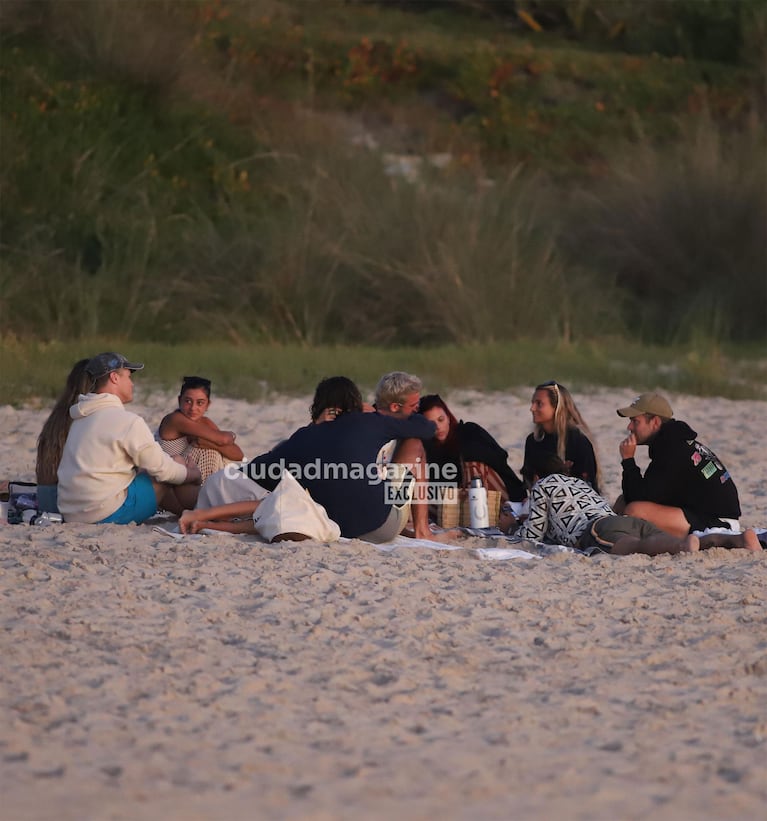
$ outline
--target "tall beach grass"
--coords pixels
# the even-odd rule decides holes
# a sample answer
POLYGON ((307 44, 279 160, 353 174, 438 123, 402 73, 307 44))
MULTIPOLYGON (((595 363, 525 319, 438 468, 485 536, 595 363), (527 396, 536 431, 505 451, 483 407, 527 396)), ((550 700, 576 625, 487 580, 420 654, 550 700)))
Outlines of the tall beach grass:
POLYGON ((735 91, 741 76, 720 66, 631 60, 496 38, 470 26, 470 45, 458 50, 455 20, 414 29, 415 46, 401 43, 407 16, 354 7, 324 15, 298 3, 118 3, 16 3, 16 18, 4 9, 0 58, 3 158, 0 167, 0 328, 7 338, 75 341, 110 337, 132 343, 335 346, 435 346, 510 345, 536 339, 549 346, 601 344, 623 334, 640 343, 708 346, 763 344, 767 337, 764 127, 758 105, 735 91), (449 157, 445 168, 432 168, 424 158, 416 180, 392 177, 386 170, 386 136, 395 133, 401 149, 425 146, 418 111, 430 121, 428 145, 449 157), (681 121, 650 116, 691 89, 681 121), (379 125, 368 147, 351 146, 349 129, 379 125), (584 174, 565 178, 554 171, 581 155, 584 174), (515 139, 522 134, 542 152, 519 152, 515 139), (437 117, 429 100, 453 96, 437 117), (381 24, 381 43, 360 34, 381 24), (712 89, 690 85, 702 70, 712 89), (120 30, 135 34, 135 46, 127 48, 120 30), (715 116, 693 110, 708 101, 715 116), (155 56, 167 46, 167 66, 155 56))
POLYGON ((756 125, 745 131, 730 134, 714 126, 710 119, 702 118, 691 128, 687 126, 680 141, 661 150, 644 140, 613 159, 610 174, 602 181, 573 194, 573 208, 559 246, 575 265, 585 259, 603 282, 611 282, 624 296, 623 317, 629 330, 640 338, 664 342, 699 340, 767 340, 767 157, 764 128, 756 125))
POLYGON ((67 182, 37 195, 14 172, 4 182, 26 208, 11 214, 10 202, 2 209, 5 227, 0 265, 0 320, 4 329, 19 336, 66 339, 114 333, 124 338, 181 341, 198 339, 315 344, 460 344, 544 337, 554 342, 591 339, 628 332, 644 342, 760 341, 767 332, 767 252, 764 241, 765 207, 763 131, 739 138, 722 134, 710 123, 685 142, 661 149, 648 141, 625 147, 605 180, 570 188, 517 168, 483 179, 461 170, 425 173, 417 183, 388 177, 377 153, 341 145, 315 120, 303 118, 289 131, 253 132, 249 154, 236 161, 205 153, 206 134, 199 129, 166 150, 166 157, 143 167, 133 145, 86 139, 74 153, 63 138, 42 140, 36 159, 48 180, 66 168, 67 182), (156 171, 166 162, 199 162, 202 155, 210 182, 184 186, 156 171))

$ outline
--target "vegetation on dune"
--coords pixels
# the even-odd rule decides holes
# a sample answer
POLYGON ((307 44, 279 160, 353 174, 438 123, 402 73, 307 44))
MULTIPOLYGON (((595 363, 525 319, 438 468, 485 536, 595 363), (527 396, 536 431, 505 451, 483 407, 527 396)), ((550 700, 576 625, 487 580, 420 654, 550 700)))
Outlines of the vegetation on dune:
POLYGON ((0 329, 21 339, 72 340, 100 337, 171 344, 209 338, 234 343, 429 345, 497 344, 539 337, 564 344, 624 334, 643 342, 764 342, 767 325, 767 272, 763 87, 765 11, 760 3, 689 2, 632 4, 600 1, 311 4, 286 0, 155 2, 5 0, 0 7, 1 164, 0 169, 0 329), (391 175, 403 154, 412 177, 391 175))
POLYGON ((522 387, 526 396, 530 386, 554 377, 578 391, 597 385, 636 390, 656 389, 701 395, 725 395, 731 398, 766 398, 767 362, 761 349, 739 345, 736 349, 700 344, 693 346, 651 346, 614 337, 585 343, 553 344, 547 340, 462 345, 373 347, 356 345, 310 346, 293 344, 232 346, 221 342, 169 344, 124 339, 117 346, 113 336, 59 342, 25 341, 6 338, 0 349, 0 381, 6 401, 17 403, 52 399, 60 393, 63 378, 76 360, 114 347, 134 361, 147 363, 137 380, 142 390, 177 391, 180 374, 199 373, 213 380, 215 394, 256 401, 273 394, 310 394, 321 377, 341 373, 350 376, 370 395, 381 374, 397 368, 417 373, 430 390, 473 389, 484 391, 507 391, 522 387))

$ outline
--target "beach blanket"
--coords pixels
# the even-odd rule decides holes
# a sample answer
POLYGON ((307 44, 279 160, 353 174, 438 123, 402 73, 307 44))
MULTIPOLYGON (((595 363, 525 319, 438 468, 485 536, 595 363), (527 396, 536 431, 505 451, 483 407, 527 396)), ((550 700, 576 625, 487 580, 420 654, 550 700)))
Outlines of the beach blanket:
POLYGON ((501 539, 506 542, 506 546, 479 547, 461 542, 446 543, 400 536, 388 543, 373 545, 382 552, 392 552, 398 549, 465 550, 476 558, 484 560, 535 559, 559 553, 588 555, 582 551, 563 545, 552 545, 511 537, 496 528, 475 529, 464 527, 458 529, 467 536, 496 540, 501 539))
MULTIPOLYGON (((366 542, 381 552, 391 553, 396 550, 425 549, 440 551, 466 551, 473 557, 481 560, 498 561, 513 559, 532 560, 562 552, 585 555, 583 552, 566 546, 550 545, 523 540, 514 540, 495 528, 480 529, 460 528, 468 535, 481 538, 503 538, 509 546, 501 547, 496 546, 484 548, 459 542, 447 543, 401 536, 387 543, 377 544, 366 542)), ((208 537, 243 538, 243 534, 233 534, 219 530, 204 529, 197 534, 181 534, 177 525, 162 526, 154 525, 152 530, 176 540, 200 540, 208 537)), ((269 543, 257 536, 248 536, 244 537, 256 543, 269 543)), ((346 544, 357 540, 341 537, 338 541, 346 544)))
POLYGON ((479 548, 458 544, 449 544, 400 536, 392 542, 381 544, 373 544, 377 549, 383 552, 392 552, 399 549, 424 549, 453 551, 458 550, 466 551, 476 558, 484 560, 493 560, 524 559, 528 560, 542 558, 539 554, 527 550, 515 548, 479 548))
MULTIPOLYGON (((564 545, 553 545, 521 539, 506 534, 496 527, 480 528, 453 528, 468 536, 496 541, 493 546, 479 547, 458 541, 447 543, 406 537, 401 535, 389 542, 380 544, 365 542, 382 552, 390 553, 397 550, 418 549, 426 549, 438 551, 465 551, 477 559, 491 561, 502 561, 512 559, 521 559, 525 560, 538 559, 561 553, 589 556, 606 552, 597 547, 585 551, 564 545), (497 540, 503 540, 505 545, 497 546, 497 540)), ((206 529, 195 535, 180 533, 176 524, 166 527, 154 526, 153 530, 175 539, 200 539, 208 536, 231 537, 235 534, 206 529)), ((767 549, 767 528, 754 528, 764 549, 767 549)), ((247 536, 248 539, 257 543, 267 543, 257 536, 247 536)), ((347 543, 355 540, 342 537, 338 541, 347 543)), ((704 535, 717 530, 706 530, 697 535, 704 535)), ((434 532, 441 532, 438 527, 434 532)), ((718 530, 722 532, 729 532, 722 529, 718 530)))

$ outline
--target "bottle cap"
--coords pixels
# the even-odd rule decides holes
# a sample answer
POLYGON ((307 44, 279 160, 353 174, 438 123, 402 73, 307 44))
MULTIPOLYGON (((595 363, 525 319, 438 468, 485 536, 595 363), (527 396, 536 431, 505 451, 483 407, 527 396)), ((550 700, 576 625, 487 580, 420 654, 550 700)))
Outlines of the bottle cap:
POLYGON ((483 486, 481 478, 478 476, 476 476, 471 479, 470 486, 473 487, 481 487, 483 486))

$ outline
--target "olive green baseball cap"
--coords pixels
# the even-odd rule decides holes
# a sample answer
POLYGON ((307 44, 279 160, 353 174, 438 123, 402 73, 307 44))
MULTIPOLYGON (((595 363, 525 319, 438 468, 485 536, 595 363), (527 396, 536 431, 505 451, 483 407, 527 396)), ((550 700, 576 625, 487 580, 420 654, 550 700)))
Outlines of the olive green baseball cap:
POLYGON ((632 418, 644 414, 649 414, 662 417, 669 419, 673 417, 673 411, 667 399, 658 393, 652 392, 647 392, 636 397, 629 406, 617 409, 617 414, 623 417, 627 417, 632 418))

